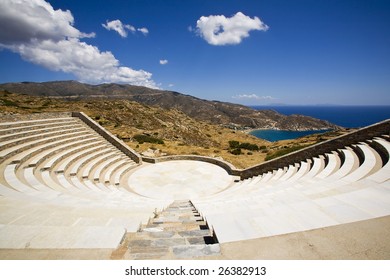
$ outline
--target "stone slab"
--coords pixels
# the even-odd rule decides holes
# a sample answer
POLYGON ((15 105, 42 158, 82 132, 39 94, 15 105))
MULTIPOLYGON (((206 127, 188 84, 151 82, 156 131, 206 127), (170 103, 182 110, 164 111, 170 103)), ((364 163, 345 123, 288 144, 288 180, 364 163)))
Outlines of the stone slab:
POLYGON ((219 244, 214 244, 210 245, 197 245, 177 246, 173 247, 173 251, 174 255, 178 258, 185 258, 183 259, 189 258, 218 255, 220 254, 220 248, 219 244))
POLYGON ((117 248, 126 233, 124 229, 120 227, 97 227, 93 226, 87 227, 66 227, 44 226, 26 226, 4 225, 0 228, 0 248, 3 249, 65 249, 90 249, 97 248, 101 249, 108 248, 117 248))

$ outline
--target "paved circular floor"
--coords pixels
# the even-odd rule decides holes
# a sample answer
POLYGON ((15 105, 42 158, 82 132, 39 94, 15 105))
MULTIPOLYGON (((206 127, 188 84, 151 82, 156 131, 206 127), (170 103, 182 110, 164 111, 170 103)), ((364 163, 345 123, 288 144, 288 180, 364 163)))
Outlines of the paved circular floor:
POLYGON ((216 165, 204 162, 185 160, 179 160, 177 161, 170 161, 147 165, 137 170, 129 177, 128 184, 133 191, 143 196, 159 199, 190 199, 206 197, 226 189, 233 181, 234 177, 230 176, 224 169, 216 165))

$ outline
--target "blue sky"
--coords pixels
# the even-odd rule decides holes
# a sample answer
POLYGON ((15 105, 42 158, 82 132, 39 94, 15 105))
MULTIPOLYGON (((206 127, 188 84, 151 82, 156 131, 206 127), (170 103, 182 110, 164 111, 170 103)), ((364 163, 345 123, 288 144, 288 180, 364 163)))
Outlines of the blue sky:
POLYGON ((307 0, 290 1, 272 0, 131 0, 127 1, 77 0, 23 0, 19 7, 13 0, 0 0, 0 83, 28 81, 75 80, 94 84, 108 82, 128 83, 172 90, 210 100, 218 100, 249 105, 281 104, 302 105, 327 104, 350 105, 390 105, 390 1, 380 0, 365 1, 307 0))

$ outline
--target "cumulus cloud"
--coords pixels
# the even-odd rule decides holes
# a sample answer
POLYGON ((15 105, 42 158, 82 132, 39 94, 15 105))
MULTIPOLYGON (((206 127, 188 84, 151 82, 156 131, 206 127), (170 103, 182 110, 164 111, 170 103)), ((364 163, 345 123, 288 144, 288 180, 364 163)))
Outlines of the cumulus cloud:
POLYGON ((272 100, 277 99, 271 96, 259 96, 255 94, 240 94, 232 97, 234 99, 246 99, 263 100, 272 100))
POLYGON ((21 55, 23 59, 54 71, 61 71, 74 74, 80 80, 84 82, 97 83, 113 82, 126 83, 151 87, 157 87, 151 78, 152 74, 143 70, 134 70, 128 67, 122 66, 110 51, 102 52, 97 47, 81 41, 80 39, 93 36, 93 33, 87 34, 81 32, 73 26, 74 19, 70 11, 54 10, 50 4, 43 0, 20 0, 16 1, 6 0, 0 2, 0 23, 8 27, 0 29, 0 47, 10 50, 21 55))
POLYGON ((213 45, 232 45, 239 44, 244 38, 249 37, 249 32, 253 30, 259 30, 266 31, 269 27, 265 24, 257 17, 252 18, 243 14, 242 12, 237 12, 233 17, 228 18, 223 15, 218 15, 202 16, 197 22, 196 28, 196 32, 210 44, 213 45))
POLYGON ((168 64, 168 60, 164 59, 162 60, 161 60, 158 62, 162 65, 164 65, 168 64))
POLYGON ((134 34, 137 30, 146 36, 149 32, 148 29, 144 27, 142 28, 137 28, 137 29, 133 26, 129 24, 124 24, 119 20, 113 20, 111 21, 107 21, 106 24, 102 24, 103 27, 108 30, 113 30, 117 32, 121 37, 126 38, 128 35, 128 31, 130 31, 134 34))
POLYGON ((142 35, 146 35, 144 36, 148 35, 149 31, 147 28, 143 27, 144 28, 138 28, 137 30, 141 32, 142 33, 144 34, 142 35))
POLYGON ((111 21, 107 21, 106 24, 102 24, 103 27, 108 30, 113 30, 117 32, 121 37, 127 37, 128 33, 127 30, 134 32, 136 31, 135 27, 132 26, 127 24, 123 24, 120 20, 113 20, 111 21))
POLYGON ((0 3, 0 26, 3 26, 0 30, 0 41, 2 44, 27 43, 32 39, 44 40, 48 39, 56 41, 60 40, 66 37, 80 38, 87 37, 95 37, 94 33, 87 34, 79 31, 73 26, 74 22, 74 18, 69 10, 54 10, 52 6, 43 0, 22 0, 18 1, 6 0, 2 0, 0 3))

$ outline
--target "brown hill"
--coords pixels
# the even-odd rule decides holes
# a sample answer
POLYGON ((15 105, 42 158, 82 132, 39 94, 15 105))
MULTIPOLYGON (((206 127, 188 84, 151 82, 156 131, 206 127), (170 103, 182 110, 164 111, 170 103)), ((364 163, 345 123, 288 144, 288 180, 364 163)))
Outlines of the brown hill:
POLYGON ((117 100, 131 100, 145 105, 156 106, 166 109, 176 109, 195 119, 208 122, 212 124, 220 124, 240 129, 245 128, 270 128, 292 130, 307 130, 337 128, 337 126, 328 122, 310 117, 298 115, 287 116, 272 110, 262 110, 260 111, 241 105, 224 102, 206 100, 183 94, 177 92, 152 89, 144 87, 118 84, 109 84, 93 85, 85 84, 74 81, 58 81, 54 82, 35 83, 29 82, 0 84, 0 90, 16 93, 70 100, 85 100, 94 99, 117 100))

